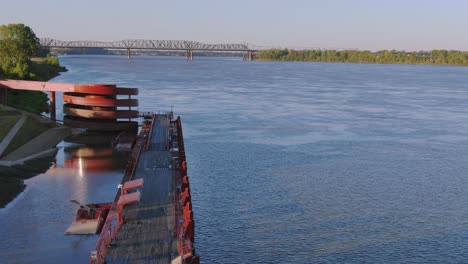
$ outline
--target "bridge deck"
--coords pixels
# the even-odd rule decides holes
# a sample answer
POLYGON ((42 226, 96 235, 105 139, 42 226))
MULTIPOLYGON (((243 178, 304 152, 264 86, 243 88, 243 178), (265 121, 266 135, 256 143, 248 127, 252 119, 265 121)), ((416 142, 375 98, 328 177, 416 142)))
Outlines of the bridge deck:
POLYGON ((124 223, 120 227, 116 236, 111 243, 105 258, 106 263, 171 263, 171 260, 177 257, 177 237, 174 231, 175 191, 175 177, 180 176, 180 172, 172 167, 172 155, 169 149, 169 119, 167 115, 157 115, 153 129, 149 149, 141 154, 135 174, 134 179, 144 179, 144 185, 141 190, 141 202, 125 206, 123 213, 124 223))

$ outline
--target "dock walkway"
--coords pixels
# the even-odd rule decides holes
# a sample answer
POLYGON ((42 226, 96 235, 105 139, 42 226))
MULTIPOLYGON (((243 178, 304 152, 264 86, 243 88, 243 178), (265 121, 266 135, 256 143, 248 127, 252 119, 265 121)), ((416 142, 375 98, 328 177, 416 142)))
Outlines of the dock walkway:
POLYGON ((151 120, 146 119, 143 123, 142 129, 133 148, 131 157, 128 161, 121 185, 97 242, 96 249, 91 255, 91 264, 97 264, 105 263, 112 264, 134 263, 175 264, 200 264, 200 258, 195 254, 194 241, 194 223, 191 200, 181 122, 180 117, 172 121, 173 112, 169 114, 150 115, 151 120))
POLYGON ((136 170, 134 179, 143 179, 144 185, 141 191, 141 202, 130 204, 124 207, 123 216, 125 222, 120 228, 110 247, 106 253, 106 263, 169 263, 177 257, 177 238, 174 234, 175 186, 175 179, 174 174, 178 172, 172 168, 172 155, 169 148, 169 118, 165 115, 158 115, 153 126, 148 150, 141 154, 136 170))

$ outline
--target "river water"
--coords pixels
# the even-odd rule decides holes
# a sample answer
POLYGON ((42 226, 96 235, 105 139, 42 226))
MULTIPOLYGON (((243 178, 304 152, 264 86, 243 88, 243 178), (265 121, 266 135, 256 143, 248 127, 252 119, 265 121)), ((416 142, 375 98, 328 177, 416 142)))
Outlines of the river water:
MULTIPOLYGON (((119 56, 62 56, 60 62, 70 70, 52 81, 59 82, 88 83, 117 83, 120 87, 140 87, 140 111, 168 111, 173 105, 175 113, 182 116, 196 224, 196 248, 204 263, 466 263, 468 259, 468 95, 468 67, 274 62, 244 62, 239 59, 195 57, 195 61, 187 62, 181 57, 135 57, 129 60, 119 56)), ((95 158, 107 160, 107 149, 81 148, 63 142, 55 165, 46 173, 26 181, 27 190, 4 209, 0 209, 0 263, 85 263, 96 240, 95 236, 72 237, 62 235, 74 217, 75 207, 68 201, 75 198, 86 203, 111 200, 122 175, 122 162, 111 160, 108 168, 98 168, 82 165, 90 159, 72 157, 99 154, 95 158)))

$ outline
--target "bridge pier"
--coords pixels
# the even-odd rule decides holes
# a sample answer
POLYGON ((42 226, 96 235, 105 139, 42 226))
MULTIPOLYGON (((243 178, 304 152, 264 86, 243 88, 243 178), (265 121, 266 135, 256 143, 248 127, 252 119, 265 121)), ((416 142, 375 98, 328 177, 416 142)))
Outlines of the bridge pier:
POLYGON ((246 61, 252 61, 253 57, 253 52, 251 51, 247 51, 247 52, 243 54, 243 60, 246 61))
POLYGON ((188 61, 192 61, 193 59, 193 51, 191 50, 187 50, 187 54, 186 57, 188 61))
POLYGON ((130 60, 131 58, 131 50, 129 49, 127 49, 127 59, 130 60))
POLYGON ((252 51, 248 51, 247 54, 247 59, 248 61, 252 61, 252 51))
POLYGON ((50 109, 49 108, 50 114, 50 118, 51 120, 56 121, 56 98, 55 93, 54 91, 50 91, 50 109))

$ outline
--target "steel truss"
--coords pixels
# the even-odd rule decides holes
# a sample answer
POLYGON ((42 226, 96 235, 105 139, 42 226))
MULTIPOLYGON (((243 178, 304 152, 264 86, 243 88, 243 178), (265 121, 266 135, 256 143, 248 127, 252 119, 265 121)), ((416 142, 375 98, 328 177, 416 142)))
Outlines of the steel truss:
POLYGON ((40 43, 42 47, 49 48, 95 48, 110 49, 143 50, 147 49, 156 50, 186 50, 209 51, 254 51, 254 49, 250 48, 248 44, 244 43, 236 44, 227 43, 215 44, 211 44, 194 41, 174 40, 125 40, 108 42, 96 41, 65 41, 48 38, 40 38, 40 43))

